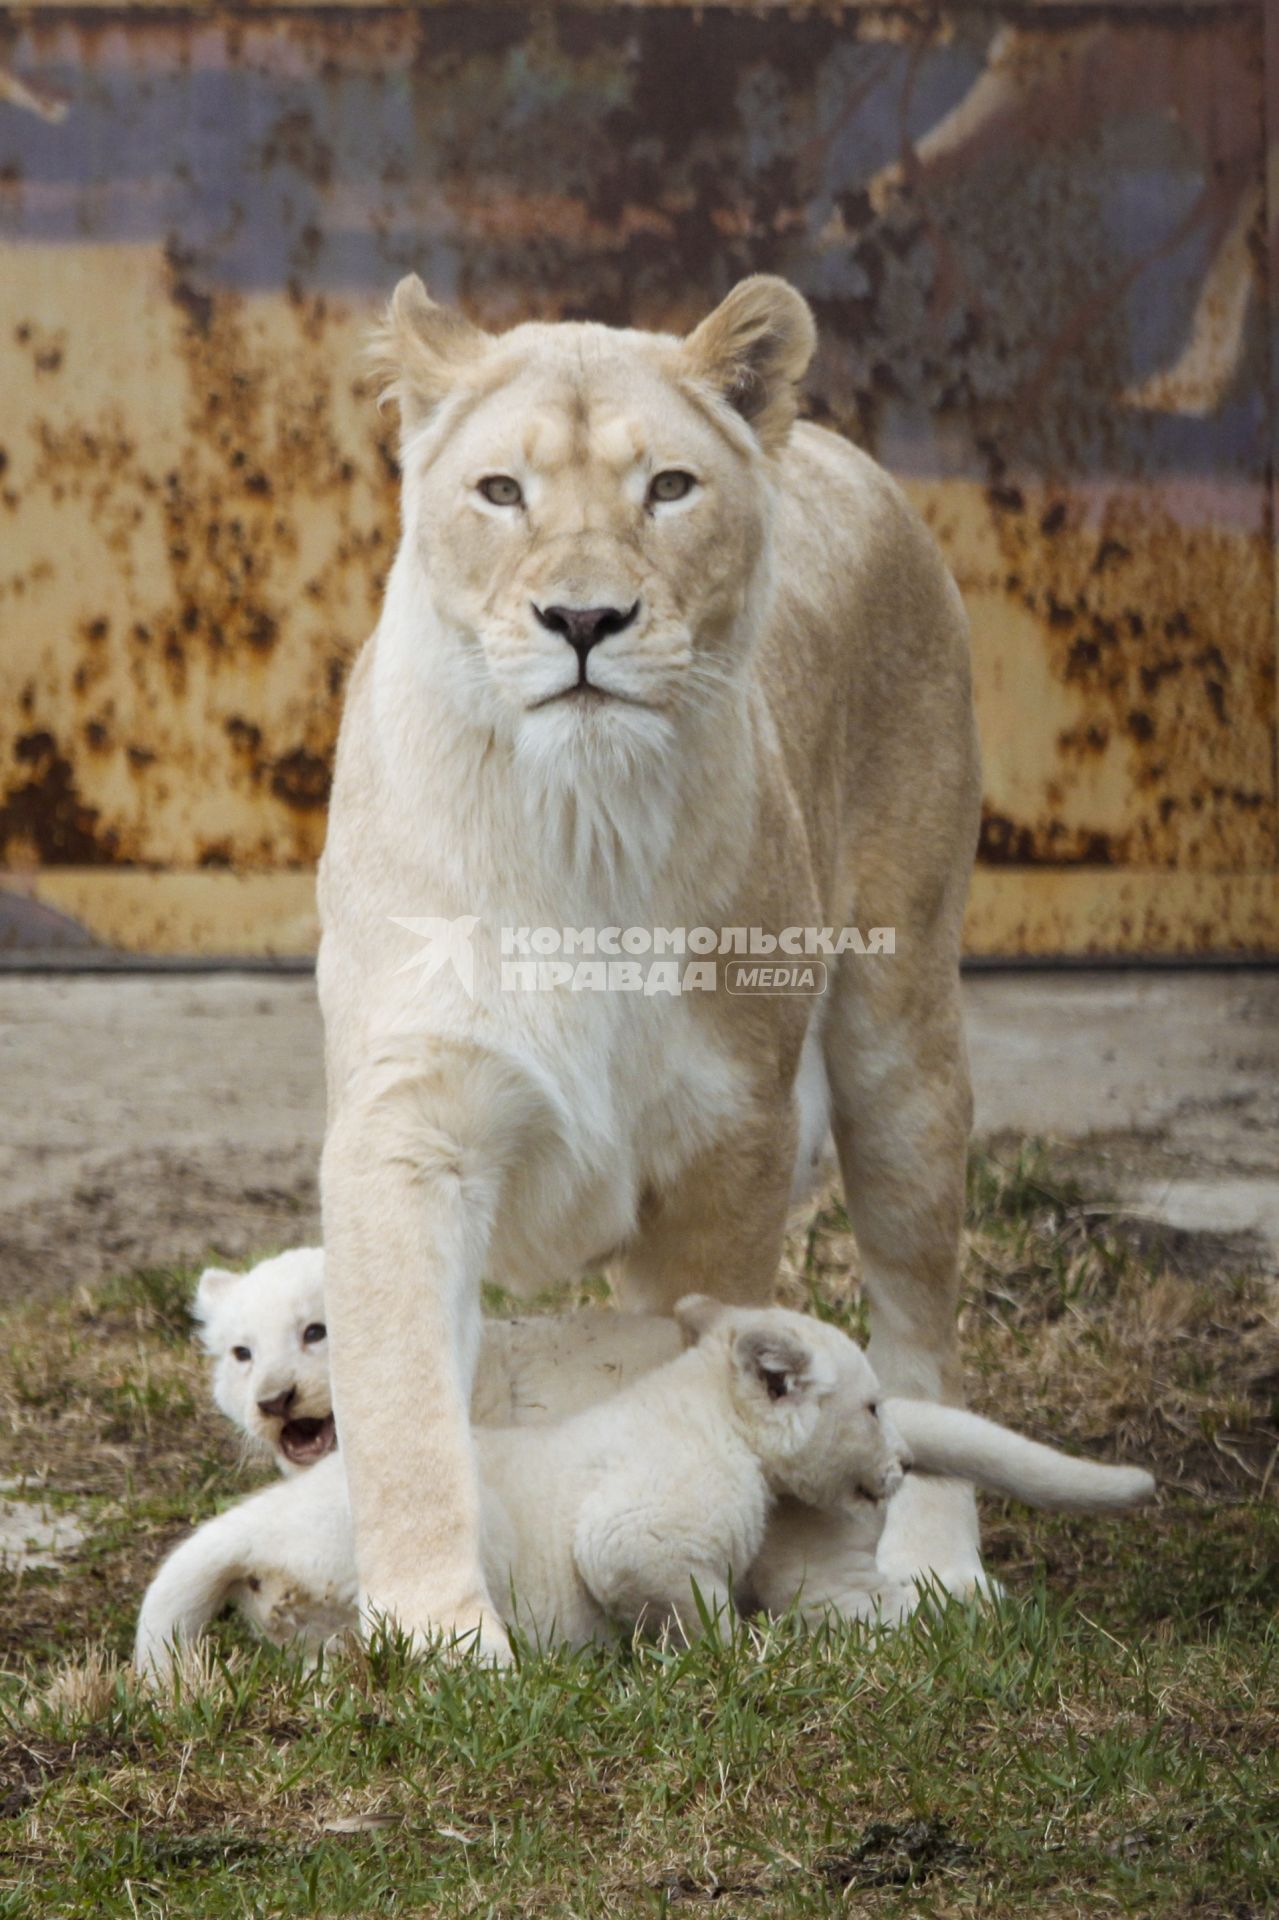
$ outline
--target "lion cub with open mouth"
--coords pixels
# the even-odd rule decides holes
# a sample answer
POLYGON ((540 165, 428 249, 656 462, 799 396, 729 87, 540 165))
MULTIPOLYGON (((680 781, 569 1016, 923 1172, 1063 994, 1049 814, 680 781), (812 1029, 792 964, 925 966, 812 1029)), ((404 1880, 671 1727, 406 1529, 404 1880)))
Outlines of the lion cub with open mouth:
MULTIPOLYGON (((964 1477, 1039 1505, 1105 1509, 1131 1506, 1149 1497, 1155 1484, 1145 1471, 1075 1460, 964 1411, 919 1401, 884 1398, 864 1352, 840 1330, 783 1309, 732 1309, 697 1294, 679 1302, 673 1321, 589 1311, 563 1320, 488 1323, 475 1411, 527 1424, 478 1427, 485 1571, 507 1622, 543 1643, 589 1644, 628 1629, 696 1636, 704 1620, 737 1601, 778 1613, 797 1600, 848 1614, 900 1614, 915 1598, 883 1582, 874 1561, 885 1505, 911 1469, 964 1477)), ((235 1603, 266 1638, 316 1647, 357 1623, 357 1584, 346 1482, 340 1453, 320 1453, 301 1474, 287 1391, 271 1376, 270 1412, 258 1407, 247 1430, 271 1444, 289 1479, 248 1498, 200 1528, 165 1561, 143 1600, 134 1658, 140 1670, 161 1676, 225 1604, 235 1603)), ((304 1249, 255 1271, 257 1305, 271 1289, 289 1297, 301 1352, 323 1344, 306 1329, 322 1327, 322 1255, 304 1249)), ((204 1318, 206 1344, 213 1344, 219 1404, 243 1425, 247 1395, 233 1396, 223 1366, 254 1367, 250 1338, 219 1350, 216 1326, 232 1325, 231 1287, 215 1282, 224 1297, 218 1319, 204 1318)))
MULTIPOLYGON (((240 1273, 211 1267, 202 1274, 192 1307, 201 1345, 211 1360, 214 1403, 241 1432, 253 1454, 270 1456, 283 1474, 292 1477, 336 1448, 324 1297, 325 1261, 321 1247, 294 1248, 240 1273)), ((684 1345, 675 1322, 667 1316, 613 1313, 588 1309, 559 1315, 486 1320, 470 1414, 477 1426, 533 1425, 568 1416, 603 1399, 640 1374, 677 1355, 684 1345)))

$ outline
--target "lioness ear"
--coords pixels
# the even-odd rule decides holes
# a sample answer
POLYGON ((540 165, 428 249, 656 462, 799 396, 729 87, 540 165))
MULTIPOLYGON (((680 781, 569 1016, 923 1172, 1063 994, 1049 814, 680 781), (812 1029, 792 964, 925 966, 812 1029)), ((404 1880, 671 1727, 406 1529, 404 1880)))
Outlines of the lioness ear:
POLYGON ((243 1276, 239 1272, 213 1267, 204 1270, 200 1277, 192 1308, 193 1315, 197 1321, 204 1322, 210 1318, 219 1300, 235 1286, 243 1276))
POLYGON ((693 1346, 723 1318, 727 1308, 722 1303, 705 1294, 691 1294, 679 1299, 674 1308, 674 1317, 683 1335, 686 1346, 693 1346))
POLYGON ((370 360, 381 379, 383 398, 393 397, 399 406, 404 434, 411 434, 426 421, 456 384, 465 365, 477 359, 491 338, 456 310, 434 303, 418 275, 408 275, 398 283, 382 323, 375 329, 369 344, 370 360))
POLYGON ((738 1334, 734 1351, 735 1361, 742 1374, 764 1388, 770 1400, 779 1400, 801 1391, 809 1383, 813 1359, 813 1353, 793 1333, 755 1327, 738 1334))
POLYGON ((694 376, 712 387, 751 425, 765 450, 776 451, 787 438, 797 412, 797 388, 811 360, 816 343, 816 328, 809 305, 791 285, 776 276, 757 275, 740 282, 687 339, 683 348, 686 361, 694 376))

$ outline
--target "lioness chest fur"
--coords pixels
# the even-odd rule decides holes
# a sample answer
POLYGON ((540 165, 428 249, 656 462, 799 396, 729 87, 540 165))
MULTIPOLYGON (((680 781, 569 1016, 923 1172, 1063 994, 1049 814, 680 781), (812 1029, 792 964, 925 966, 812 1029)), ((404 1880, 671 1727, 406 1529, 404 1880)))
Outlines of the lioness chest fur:
MULTIPOLYGON (((976 832, 978 785, 965 624, 958 596, 925 527, 875 464, 834 435, 793 421, 815 333, 807 307, 782 281, 748 280, 687 339, 573 324, 486 335, 406 281, 391 306, 380 354, 403 419, 404 531, 377 631, 353 673, 340 740, 321 890, 320 985, 331 1109, 322 1176, 333 1366, 363 1592, 409 1629, 480 1627, 492 1610, 479 1561, 479 1486, 466 1417, 485 1275, 518 1292, 605 1261, 622 1304, 664 1313, 691 1286, 759 1304, 770 1299, 790 1196, 829 1120, 865 1269, 876 1368, 893 1391, 956 1398, 955 1277, 969 1103, 957 990, 958 932, 976 832), (714 982, 680 994, 512 989, 501 968, 523 929, 708 931, 712 944, 842 928, 892 928, 894 952, 831 958, 821 995, 730 993, 727 951, 702 956, 714 982)), ((909 1487, 895 1504, 884 1552, 901 1578, 925 1568, 962 1587, 980 1574, 971 1498, 909 1487)))

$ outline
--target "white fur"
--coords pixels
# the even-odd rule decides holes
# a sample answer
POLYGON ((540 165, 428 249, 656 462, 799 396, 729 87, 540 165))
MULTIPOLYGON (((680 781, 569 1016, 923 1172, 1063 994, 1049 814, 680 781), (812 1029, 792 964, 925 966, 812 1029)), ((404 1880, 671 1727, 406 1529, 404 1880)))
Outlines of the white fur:
POLYGON ((822 1020, 823 1004, 820 1000, 805 1033, 795 1084, 795 1098, 798 1118, 796 1150, 790 1197, 791 1206, 796 1208, 811 1198, 828 1167, 830 1159, 831 1092, 822 1052, 822 1020))
POLYGON ((269 1452, 284 1474, 296 1473, 333 1445, 328 1345, 323 1292, 324 1261, 320 1248, 296 1248, 261 1263, 244 1274, 212 1267, 202 1274, 193 1305, 203 1347, 213 1360, 214 1401, 258 1452, 269 1452), (320 1426, 308 1445, 296 1445, 299 1421, 320 1426))
MULTIPOLYGON (((1143 1472, 1074 1461, 961 1411, 901 1400, 885 1402, 865 1354, 837 1329, 783 1310, 733 1310, 696 1295, 679 1305, 678 1323, 695 1345, 598 1404, 536 1428, 498 1427, 476 1431, 482 1482, 482 1553, 485 1579, 503 1618, 540 1640, 586 1644, 626 1628, 699 1631, 694 1585, 711 1612, 728 1606, 736 1593, 776 1612, 799 1600, 807 1612, 896 1613, 914 1599, 903 1583, 886 1582, 875 1557, 885 1507, 911 1464, 911 1440, 929 1469, 957 1471, 1040 1504, 1120 1507, 1148 1497, 1154 1482, 1143 1472)), ((142 1672, 165 1674, 177 1644, 190 1644, 224 1603, 235 1602, 265 1637, 315 1646, 357 1623, 359 1604, 346 1485, 340 1452, 297 1481, 254 1495, 201 1528, 171 1554, 148 1590, 139 1619, 135 1659, 142 1672)), ((569 1351, 553 1355, 547 1383, 588 1382, 581 1315, 549 1326, 569 1351)), ((598 1315, 646 1364, 661 1342, 628 1316, 598 1315)))
MULTIPOLYGON (((297 1248, 236 1274, 210 1268, 202 1277, 194 1305, 202 1345, 213 1358, 214 1402, 258 1453, 269 1452, 283 1475, 315 1463, 292 1461, 280 1445, 283 1419, 261 1415, 257 1399, 296 1385, 299 1410, 321 1420, 332 1412, 327 1342, 306 1346, 301 1337, 307 1326, 325 1322, 323 1249, 297 1248), (249 1348, 252 1362, 237 1362, 231 1349, 236 1344, 249 1348)), ((677 1355, 683 1345, 676 1323, 668 1316, 615 1313, 586 1309, 554 1316, 531 1316, 485 1320, 471 1406, 471 1419, 478 1425, 536 1425, 565 1418, 615 1393, 633 1379, 677 1355)))
MULTIPOLYGON (((742 1305, 771 1298, 798 1156, 812 1163, 828 1106, 863 1260, 878 1362, 890 1387, 958 1394, 955 1281, 968 1104, 955 963, 980 799, 962 606, 929 534, 890 481, 857 451, 811 425, 789 432, 816 331, 795 290, 768 278, 747 280, 684 341, 591 325, 522 326, 497 339, 434 304, 415 279, 398 289, 383 332, 383 369, 402 410, 403 532, 377 630, 348 685, 319 894, 329 1120, 321 1174, 335 1386, 364 1592, 410 1632, 484 1628, 503 1650, 481 1567, 479 1472, 467 1418, 483 1279, 520 1294, 606 1264, 623 1305, 667 1312, 688 1287, 724 1287, 742 1305), (852 911, 898 930, 895 956, 831 965, 820 1062, 812 1045, 795 1088, 812 1005, 800 996, 730 995, 722 956, 717 990, 682 994, 504 991, 503 928, 783 929, 841 927, 852 911), (419 968, 412 918, 475 922, 473 977, 419 968), (591 653, 588 672, 544 614, 558 607, 634 609, 591 653), (694 480, 685 504, 658 505, 648 483, 669 470, 694 480), (863 1041, 894 1034, 901 1064, 881 1075, 863 1041), (489 500, 485 475, 516 483, 519 510, 489 500)), ((965 1578, 977 1559, 972 1500, 958 1489, 914 1547, 917 1563, 965 1578)))

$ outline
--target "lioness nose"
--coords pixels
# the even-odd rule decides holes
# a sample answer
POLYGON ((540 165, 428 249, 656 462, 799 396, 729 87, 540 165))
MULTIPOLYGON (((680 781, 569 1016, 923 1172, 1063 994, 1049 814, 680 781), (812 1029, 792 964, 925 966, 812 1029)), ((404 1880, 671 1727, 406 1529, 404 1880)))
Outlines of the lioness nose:
POLYGON ((269 1399, 262 1399, 257 1402, 260 1413, 267 1417, 285 1418, 296 1400, 297 1390, 295 1386, 292 1386, 269 1399))
POLYGON ((639 605, 638 599, 628 610, 611 607, 575 608, 560 606, 540 607, 533 603, 533 612, 543 626, 562 635, 576 651, 583 665, 591 649, 602 640, 629 627, 637 616, 639 605))

